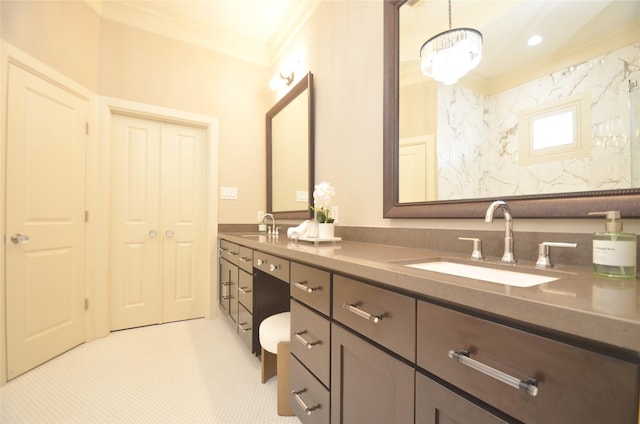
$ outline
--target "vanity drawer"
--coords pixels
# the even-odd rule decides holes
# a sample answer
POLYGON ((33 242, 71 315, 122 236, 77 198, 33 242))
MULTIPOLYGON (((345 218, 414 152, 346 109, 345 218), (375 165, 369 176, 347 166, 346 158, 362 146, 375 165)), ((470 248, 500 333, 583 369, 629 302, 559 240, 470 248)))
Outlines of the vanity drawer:
POLYGON ((248 273, 242 270, 239 270, 238 295, 238 300, 249 312, 253 312, 253 274, 248 273))
POLYGON ((331 278, 329 272, 292 262, 291 265, 291 296, 306 304, 327 316, 330 316, 330 284, 331 278))
POLYGON ((239 246, 238 250, 237 263, 239 267, 249 273, 253 273, 253 250, 249 248, 243 246, 239 246))
POLYGON ((253 260, 253 266, 258 269, 275 277, 289 283, 289 276, 290 268, 289 261, 281 258, 257 251, 254 251, 253 260))
POLYGON ((573 346, 425 302, 418 301, 417 351, 417 365, 523 422, 593 422, 638 423, 639 366, 573 346), (537 380, 537 395, 533 396, 524 390, 512 387, 449 356, 449 351, 458 352, 468 350, 472 365, 480 363, 524 381, 531 377, 537 380))
POLYGON ((238 311, 238 333, 242 341, 247 347, 250 351, 252 350, 253 330, 252 326, 253 318, 251 313, 243 306, 239 304, 238 311))
POLYGON ((330 324, 327 319, 316 313, 294 300, 291 300, 291 353, 295 355, 325 386, 329 387, 330 369, 330 324))
POLYGON ((238 265, 239 247, 237 244, 230 242, 226 240, 220 240, 220 245, 219 249, 220 253, 220 257, 224 258, 233 264, 238 265))
POLYGON ((305 424, 328 424, 330 421, 330 395, 328 390, 292 355, 290 358, 290 385, 291 389, 290 398, 290 403, 300 421, 305 424))
POLYGON ((415 306, 415 299, 387 290, 338 275, 334 275, 333 286, 333 318, 374 341, 388 348, 394 352, 412 361, 415 359, 415 328, 416 323, 415 306))

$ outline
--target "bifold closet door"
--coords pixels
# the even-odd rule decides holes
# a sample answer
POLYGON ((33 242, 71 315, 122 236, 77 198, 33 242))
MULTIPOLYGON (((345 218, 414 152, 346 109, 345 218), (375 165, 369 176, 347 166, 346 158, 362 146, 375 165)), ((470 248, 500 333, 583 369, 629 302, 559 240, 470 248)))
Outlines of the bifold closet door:
POLYGON ((112 145, 111 210, 112 233, 111 250, 111 329, 115 330, 165 322, 204 316, 204 256, 205 252, 204 223, 204 156, 202 152, 205 129, 166 123, 149 119, 113 114, 112 119, 111 141, 112 145))

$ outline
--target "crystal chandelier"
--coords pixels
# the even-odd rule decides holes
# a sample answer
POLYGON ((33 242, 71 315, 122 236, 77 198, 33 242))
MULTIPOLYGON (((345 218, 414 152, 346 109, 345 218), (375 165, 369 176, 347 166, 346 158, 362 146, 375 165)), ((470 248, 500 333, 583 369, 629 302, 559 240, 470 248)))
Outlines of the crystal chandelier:
POLYGON ((422 46, 420 51, 422 72, 427 76, 448 85, 456 83, 459 79, 477 66, 482 59, 482 34, 477 30, 469 28, 463 28, 451 29, 451 0, 449 0, 449 30, 440 33, 426 41, 422 46))

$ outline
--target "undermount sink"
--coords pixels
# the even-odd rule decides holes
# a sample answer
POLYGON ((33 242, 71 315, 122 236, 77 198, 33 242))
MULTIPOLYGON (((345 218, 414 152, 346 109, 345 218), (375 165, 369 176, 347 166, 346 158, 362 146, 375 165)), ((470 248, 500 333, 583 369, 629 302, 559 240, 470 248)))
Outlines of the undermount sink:
POLYGON ((506 285, 514 287, 530 287, 554 281, 559 277, 531 273, 492 268, 486 266, 472 265, 448 261, 439 259, 425 262, 403 264, 406 266, 413 268, 436 272, 467 278, 506 285))

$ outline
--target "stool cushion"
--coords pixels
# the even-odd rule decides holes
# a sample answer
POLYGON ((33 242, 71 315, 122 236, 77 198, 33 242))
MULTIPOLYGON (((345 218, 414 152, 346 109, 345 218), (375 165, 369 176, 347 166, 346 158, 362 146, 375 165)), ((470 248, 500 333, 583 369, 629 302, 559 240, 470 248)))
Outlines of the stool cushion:
POLYGON ((259 328, 259 338, 262 348, 269 352, 277 354, 277 345, 281 342, 290 340, 290 312, 285 312, 283 313, 275 314, 263 320, 259 328))

